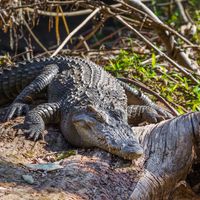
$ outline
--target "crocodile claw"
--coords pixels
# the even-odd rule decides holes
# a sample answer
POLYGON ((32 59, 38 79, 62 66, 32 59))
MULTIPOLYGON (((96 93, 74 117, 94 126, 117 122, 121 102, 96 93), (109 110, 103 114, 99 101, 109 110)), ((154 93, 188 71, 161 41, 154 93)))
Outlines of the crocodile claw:
MULTIPOLYGON (((153 112, 148 112, 148 111, 143 113, 143 120, 148 122, 149 123, 157 123, 164 120, 165 118, 165 117, 159 114, 158 113, 156 110, 150 110, 153 112)), ((168 118, 167 116, 166 118, 168 118)))
POLYGON ((9 108, 4 118, 5 121, 7 121, 13 118, 14 115, 19 116, 20 116, 24 113, 27 113, 29 109, 29 106, 27 104, 21 103, 13 103, 9 108))
POLYGON ((23 131, 27 136, 27 138, 31 140, 36 141, 42 137, 42 135, 43 131, 44 131, 42 126, 40 125, 42 124, 37 123, 39 124, 27 124, 29 125, 25 124, 23 130, 23 131))
POLYGON ((155 111, 161 116, 165 119, 170 119, 175 117, 169 112, 162 109, 158 107, 154 109, 156 110, 155 111))

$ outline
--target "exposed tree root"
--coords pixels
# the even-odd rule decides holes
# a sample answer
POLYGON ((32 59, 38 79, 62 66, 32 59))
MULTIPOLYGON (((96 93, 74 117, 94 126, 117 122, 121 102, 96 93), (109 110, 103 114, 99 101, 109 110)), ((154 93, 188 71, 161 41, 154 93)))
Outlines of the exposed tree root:
POLYGON ((182 180, 184 180, 192 164, 192 161, 194 157, 193 149, 194 145, 194 141, 199 140, 199 131, 200 113, 190 113, 155 125, 144 126, 146 127, 133 128, 139 136, 140 140, 145 150, 144 174, 143 175, 138 182, 131 196, 131 199, 146 199, 144 200, 153 199, 168 199, 170 194, 178 183, 182 180))

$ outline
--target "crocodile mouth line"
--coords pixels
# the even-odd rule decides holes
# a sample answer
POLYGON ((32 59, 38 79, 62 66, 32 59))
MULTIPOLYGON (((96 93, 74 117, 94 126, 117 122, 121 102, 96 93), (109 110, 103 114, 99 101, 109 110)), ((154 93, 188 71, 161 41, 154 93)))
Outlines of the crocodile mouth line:
POLYGON ((143 153, 142 151, 137 151, 137 149, 134 153, 133 151, 131 152, 125 152, 123 151, 123 147, 122 147, 123 145, 119 146, 121 145, 116 146, 114 145, 109 145, 105 140, 101 138, 97 138, 98 144, 101 144, 105 148, 101 148, 100 145, 97 146, 97 147, 109 152, 110 152, 110 153, 127 160, 132 160, 140 157, 143 153))

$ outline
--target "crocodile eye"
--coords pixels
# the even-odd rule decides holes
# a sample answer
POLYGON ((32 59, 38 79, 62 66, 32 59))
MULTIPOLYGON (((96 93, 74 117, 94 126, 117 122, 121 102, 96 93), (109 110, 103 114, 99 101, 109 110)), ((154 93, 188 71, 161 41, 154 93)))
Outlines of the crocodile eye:
POLYGON ((93 117, 98 121, 105 123, 108 123, 108 117, 106 113, 104 111, 100 110, 92 105, 88 105, 87 108, 87 112, 88 110, 91 114, 92 112, 93 117))
POLYGON ((121 110, 117 109, 116 108, 113 112, 113 116, 117 119, 122 119, 124 114, 121 110))
POLYGON ((88 105, 87 107, 87 111, 92 112, 98 112, 97 108, 96 108, 92 105, 88 105))
POLYGON ((108 118, 106 114, 97 113, 95 116, 96 119, 101 122, 108 123, 108 118))

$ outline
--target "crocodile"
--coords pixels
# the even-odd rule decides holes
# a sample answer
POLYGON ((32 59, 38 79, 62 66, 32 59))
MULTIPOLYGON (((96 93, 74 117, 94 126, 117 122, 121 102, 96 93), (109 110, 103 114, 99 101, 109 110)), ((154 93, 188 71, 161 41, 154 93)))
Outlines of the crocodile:
POLYGON ((68 142, 77 147, 83 147, 88 148, 95 147, 99 148, 126 159, 131 160, 140 157, 143 153, 143 149, 140 145, 136 136, 130 124, 137 124, 146 121, 151 123, 155 123, 164 119, 173 117, 169 112, 158 106, 154 103, 145 95, 136 89, 123 82, 119 81, 101 67, 90 61, 77 57, 59 56, 50 58, 46 57, 40 58, 35 58, 29 61, 21 62, 9 69, 3 70, 0 74, 0 105, 12 102, 5 116, 5 120, 10 120, 11 118, 25 114, 23 130, 29 139, 38 140, 45 129, 45 124, 52 123, 58 123, 62 133, 68 142), (35 107, 30 110, 28 104, 45 90, 48 101, 35 107))

